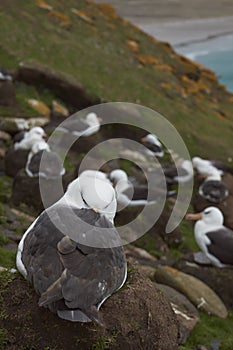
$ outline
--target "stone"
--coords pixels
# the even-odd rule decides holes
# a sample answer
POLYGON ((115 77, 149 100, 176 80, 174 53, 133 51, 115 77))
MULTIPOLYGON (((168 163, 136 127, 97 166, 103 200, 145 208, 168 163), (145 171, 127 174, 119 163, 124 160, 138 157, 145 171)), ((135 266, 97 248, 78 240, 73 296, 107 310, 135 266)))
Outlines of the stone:
MULTIPOLYGON (((46 198, 46 205, 47 207, 53 204, 61 198, 64 193, 59 191, 58 190, 61 179, 60 178, 52 179, 48 179, 41 177, 39 180, 39 177, 28 177, 24 170, 20 170, 14 179, 12 191, 12 195, 11 200, 13 204, 17 206, 25 204, 29 207, 33 208, 33 212, 37 214, 44 210, 44 205, 41 198, 40 186, 43 186, 43 192, 49 194, 46 198)), ((68 176, 67 178, 65 174, 62 179, 63 187, 66 188, 68 184, 67 182, 68 176)))
POLYGON ((34 99, 28 99, 27 102, 31 107, 32 108, 40 114, 40 115, 48 117, 50 116, 50 109, 43 101, 34 99))
POLYGON ((25 130, 26 130, 35 126, 43 126, 48 123, 49 119, 50 118, 44 117, 40 117, 24 118, 4 117, 0 116, 0 126, 1 130, 9 133, 14 135, 15 134, 20 131, 25 130))
POLYGON ((6 175, 11 177, 15 177, 20 170, 24 168, 25 168, 29 152, 28 150, 15 150, 13 146, 11 147, 10 147, 6 153, 5 160, 5 171, 6 175))
POLYGON ((160 284, 156 284, 157 287, 162 290, 164 294, 170 302, 174 312, 176 315, 179 325, 179 344, 185 344, 186 341, 189 335, 195 326, 200 320, 198 311, 195 307, 185 296, 174 289, 166 285, 160 284))
POLYGON ((32 62, 21 62, 18 69, 17 74, 17 80, 22 81, 28 84, 36 86, 44 86, 52 91, 56 96, 69 105, 77 109, 81 109, 100 103, 100 99, 94 96, 90 96, 85 90, 83 86, 79 83, 75 77, 64 73, 53 70, 45 65, 40 64, 32 62))
POLYGON ((56 117, 61 117, 65 118, 69 116, 70 114, 68 109, 61 104, 54 100, 52 102, 52 115, 56 117))
POLYGON ((206 313, 214 315, 224 319, 226 318, 228 313, 226 308, 222 301, 213 290, 200 280, 194 277, 169 266, 160 266, 155 273, 155 278, 156 282, 166 284, 184 294, 197 308, 206 312, 206 313))
POLYGON ((16 106, 17 102, 16 99, 15 90, 13 82, 8 80, 6 81, 1 81, 0 79, 0 105, 9 107, 16 106))
POLYGON ((196 265, 196 266, 192 264, 193 260, 193 255, 186 255, 177 261, 175 265, 176 268, 183 272, 191 275, 201 280, 205 283, 217 293, 221 298, 224 303, 228 309, 233 309, 233 272, 232 268, 224 268, 224 269, 211 266, 200 266, 196 265))
POLYGON ((6 141, 10 141, 11 139, 11 135, 4 131, 0 130, 0 140, 6 141))

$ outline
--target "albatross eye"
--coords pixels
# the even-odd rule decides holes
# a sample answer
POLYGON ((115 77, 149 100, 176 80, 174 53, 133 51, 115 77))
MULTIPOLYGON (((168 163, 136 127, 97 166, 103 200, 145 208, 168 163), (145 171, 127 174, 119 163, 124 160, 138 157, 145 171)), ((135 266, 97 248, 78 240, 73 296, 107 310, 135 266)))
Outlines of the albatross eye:
POLYGON ((205 209, 204 214, 207 215, 212 212, 210 211, 212 210, 207 210, 207 212, 205 209))

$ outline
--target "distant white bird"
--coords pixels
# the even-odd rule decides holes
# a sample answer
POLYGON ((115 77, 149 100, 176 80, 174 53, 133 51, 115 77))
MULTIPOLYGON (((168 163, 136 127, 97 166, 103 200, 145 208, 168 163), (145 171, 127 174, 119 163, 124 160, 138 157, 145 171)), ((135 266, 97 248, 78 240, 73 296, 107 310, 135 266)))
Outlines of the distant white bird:
POLYGON ((186 217, 187 220, 198 220, 194 228, 194 234, 196 242, 206 258, 208 259, 210 263, 217 267, 225 267, 229 265, 233 265, 233 231, 229 229, 223 225, 224 219, 222 213, 218 208, 214 207, 207 207, 202 213, 194 214, 187 214, 186 217))
POLYGON ((15 143, 14 144, 14 149, 17 150, 21 149, 22 150, 30 150, 34 144, 35 143, 38 141, 41 141, 42 139, 48 137, 42 127, 34 127, 27 132, 20 132, 19 135, 18 133, 14 139, 15 143))
POLYGON ((222 175, 223 175, 223 170, 216 164, 219 164, 219 162, 212 161, 203 159, 199 157, 194 157, 192 160, 192 161, 194 168, 196 168, 199 174, 202 175, 210 174, 211 172, 215 172, 216 168, 219 173, 219 174, 222 175))
POLYGON ((62 126, 57 127, 57 131, 58 130, 65 132, 68 132, 76 136, 83 136, 85 137, 90 136, 99 131, 102 119, 97 116, 96 113, 91 112, 93 113, 88 113, 85 119, 83 119, 77 116, 76 119, 73 115, 62 123, 62 126))
POLYGON ((193 178, 193 169, 192 162, 188 160, 179 159, 177 162, 177 167, 176 165, 172 165, 162 166, 163 171, 166 178, 167 185, 171 184, 169 185, 180 183, 185 183, 189 181, 193 178))
POLYGON ((163 157, 164 156, 164 152, 162 149, 162 145, 160 141, 158 139, 156 135, 152 134, 149 134, 147 135, 141 139, 141 143, 147 148, 146 153, 147 154, 153 156, 159 157, 163 157))
POLYGON ((26 172, 29 177, 36 177, 41 176, 48 179, 57 178, 65 174, 65 168, 63 167, 61 158, 54 152, 51 151, 48 143, 44 140, 40 140, 34 143, 28 156, 27 163, 25 169, 26 172))
POLYGON ((6 69, 2 67, 0 67, 0 81, 5 81, 9 80, 7 81, 12 81, 12 76, 9 74, 8 73, 6 69))
POLYGON ((229 191, 225 184, 221 181, 221 176, 216 168, 212 168, 210 167, 206 169, 206 176, 207 176, 204 182, 200 185, 199 190, 199 194, 204 198, 213 203, 220 203, 224 200, 226 199, 229 194, 229 191))
POLYGON ((102 324, 98 311, 105 300, 109 297, 123 285, 127 276, 127 266, 124 252, 119 235, 113 225, 113 221, 116 211, 116 205, 115 192, 111 185, 101 180, 81 175, 70 184, 65 194, 59 201, 43 212, 32 224, 24 234, 19 244, 17 254, 17 267, 20 272, 33 286, 36 292, 40 296, 39 305, 48 308, 57 314, 60 318, 75 322, 89 322, 94 321, 102 324))
POLYGON ((153 188, 148 194, 148 186, 143 184, 134 184, 130 182, 128 176, 126 172, 120 169, 114 169, 109 175, 110 180, 112 181, 115 188, 117 201, 120 208, 127 206, 132 206, 149 205, 158 202, 162 199, 174 196, 177 193, 174 191, 168 191, 165 195, 163 190, 159 188, 153 188))

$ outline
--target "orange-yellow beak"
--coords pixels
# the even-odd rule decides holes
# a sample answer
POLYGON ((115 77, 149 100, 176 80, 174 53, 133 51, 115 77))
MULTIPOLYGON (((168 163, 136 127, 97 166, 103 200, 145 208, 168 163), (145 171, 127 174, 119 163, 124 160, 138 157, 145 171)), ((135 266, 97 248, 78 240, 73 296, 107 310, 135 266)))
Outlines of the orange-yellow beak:
POLYGON ((43 139, 48 139, 48 136, 45 132, 43 135, 43 139))
POLYGON ((202 218, 202 213, 198 213, 194 214, 188 213, 187 215, 186 213, 185 219, 188 220, 195 220, 195 221, 203 219, 202 218))

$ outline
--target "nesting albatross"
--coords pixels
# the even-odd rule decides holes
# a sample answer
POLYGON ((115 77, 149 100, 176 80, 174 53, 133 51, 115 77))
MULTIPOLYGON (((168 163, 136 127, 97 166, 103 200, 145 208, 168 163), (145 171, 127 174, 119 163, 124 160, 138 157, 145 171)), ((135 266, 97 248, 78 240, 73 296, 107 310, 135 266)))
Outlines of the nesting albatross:
POLYGON ((99 131, 100 127, 101 118, 99 118, 96 114, 96 113, 91 112, 93 113, 88 113, 86 117, 84 119, 82 118, 72 116, 62 123, 62 126, 60 126, 56 129, 64 132, 68 132, 76 136, 83 136, 85 137, 90 136, 99 131))
POLYGON ((102 324, 98 311, 102 303, 123 285, 126 279, 127 271, 125 256, 118 234, 113 225, 116 208, 115 192, 111 185, 100 179, 93 179, 81 175, 71 183, 63 197, 56 203, 42 213, 32 224, 24 234, 19 244, 17 255, 17 268, 26 279, 33 284, 35 290, 40 297, 39 305, 49 308, 61 318, 71 321, 89 322, 94 321, 102 324))
POLYGON ((222 213, 218 208, 214 207, 207 207, 202 213, 194 214, 187 214, 186 217, 187 220, 198 220, 194 227, 194 231, 195 239, 197 243, 204 255, 211 264, 217 267, 225 267, 229 265, 233 265, 233 231, 224 226, 223 223, 224 219, 222 213))
POLYGON ((177 193, 174 191, 169 191, 165 194, 163 190, 159 188, 153 188, 148 194, 148 186, 144 184, 134 184, 129 181, 127 173, 121 169, 114 169, 109 175, 110 180, 112 181, 115 188, 117 199, 118 204, 120 207, 131 206, 141 206, 153 204, 165 198, 173 197, 177 193))
POLYGON ((32 147, 28 157, 25 169, 26 172, 29 177, 36 177, 41 176, 48 179, 57 178, 65 174, 65 168, 63 167, 61 158, 54 152, 52 152, 47 142, 42 140, 35 143, 32 147))
POLYGON ((220 203, 228 197, 229 192, 225 184, 221 181, 221 177, 217 169, 213 169, 202 184, 201 184, 199 188, 199 195, 206 199, 210 202, 215 203, 220 203))
POLYGON ((155 134, 149 134, 147 135, 141 139, 141 143, 147 148, 146 153, 149 155, 153 156, 162 157, 164 156, 164 152, 162 149, 162 145, 155 134))

